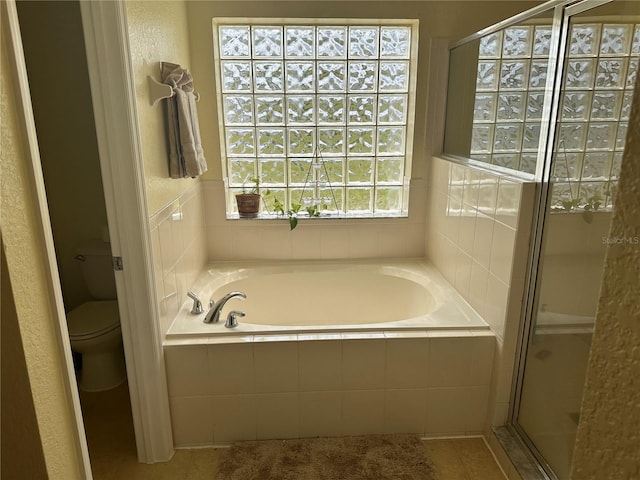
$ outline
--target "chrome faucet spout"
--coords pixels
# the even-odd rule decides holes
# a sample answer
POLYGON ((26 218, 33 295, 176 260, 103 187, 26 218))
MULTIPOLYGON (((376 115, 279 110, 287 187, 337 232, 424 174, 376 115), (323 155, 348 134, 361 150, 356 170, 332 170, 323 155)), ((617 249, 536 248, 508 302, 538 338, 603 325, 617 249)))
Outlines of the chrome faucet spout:
POLYGON ((237 297, 241 297, 246 300, 246 294, 242 292, 238 291, 234 291, 227 294, 212 306, 205 316, 204 323, 215 323, 219 322, 221 312, 227 301, 233 298, 237 297))

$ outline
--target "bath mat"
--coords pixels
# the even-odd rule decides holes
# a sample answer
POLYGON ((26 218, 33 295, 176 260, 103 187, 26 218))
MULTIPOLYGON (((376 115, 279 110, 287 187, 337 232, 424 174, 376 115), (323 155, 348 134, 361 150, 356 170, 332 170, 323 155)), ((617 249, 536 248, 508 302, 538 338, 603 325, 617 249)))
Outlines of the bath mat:
POLYGON ((417 436, 407 435, 369 435, 367 436, 257 441, 240 442, 222 452, 218 469, 216 480, 435 480, 434 468, 426 456, 424 446, 417 436))

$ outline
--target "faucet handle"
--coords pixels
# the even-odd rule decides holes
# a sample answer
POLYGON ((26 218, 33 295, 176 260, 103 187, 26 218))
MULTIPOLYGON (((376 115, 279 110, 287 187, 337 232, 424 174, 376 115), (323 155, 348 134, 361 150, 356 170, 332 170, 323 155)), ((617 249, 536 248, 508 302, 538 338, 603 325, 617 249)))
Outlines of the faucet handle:
POLYGON ((226 328, 234 328, 238 326, 238 323, 236 317, 243 317, 246 315, 245 312, 239 311, 232 311, 228 314, 227 319, 225 325, 226 328))
POLYGON ((191 291, 187 292, 187 296, 193 300, 193 306, 191 312, 191 314, 195 315, 204 313, 204 309, 203 309, 201 301, 198 296, 198 295, 191 291))

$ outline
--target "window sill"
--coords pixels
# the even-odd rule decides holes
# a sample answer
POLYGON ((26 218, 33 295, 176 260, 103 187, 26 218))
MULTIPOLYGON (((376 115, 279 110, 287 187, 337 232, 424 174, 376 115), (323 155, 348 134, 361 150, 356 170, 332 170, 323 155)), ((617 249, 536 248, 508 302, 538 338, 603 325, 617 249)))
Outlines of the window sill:
MULTIPOLYGON (((323 214, 318 217, 309 217, 306 213, 301 213, 298 217, 299 225, 315 221, 321 221, 322 223, 334 221, 339 222, 354 220, 365 222, 378 223, 381 221, 394 221, 405 220, 409 218, 408 214, 404 213, 390 214, 368 214, 364 215, 350 214, 323 214)), ((226 220, 233 221, 241 220, 256 221, 262 222, 263 221, 269 222, 274 221, 288 221, 287 217, 265 212, 254 218, 240 218, 237 213, 227 214, 226 220)))

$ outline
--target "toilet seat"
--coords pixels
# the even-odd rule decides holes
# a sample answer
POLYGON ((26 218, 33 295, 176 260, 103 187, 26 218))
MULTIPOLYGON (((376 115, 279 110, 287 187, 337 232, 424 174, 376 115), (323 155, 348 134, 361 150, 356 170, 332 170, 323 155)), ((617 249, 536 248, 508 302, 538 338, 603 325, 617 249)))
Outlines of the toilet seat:
POLYGON ((70 338, 77 340, 92 338, 102 335, 118 328, 120 325, 118 306, 117 300, 110 300, 108 301, 93 301, 87 302, 67 313, 67 324, 70 338))

